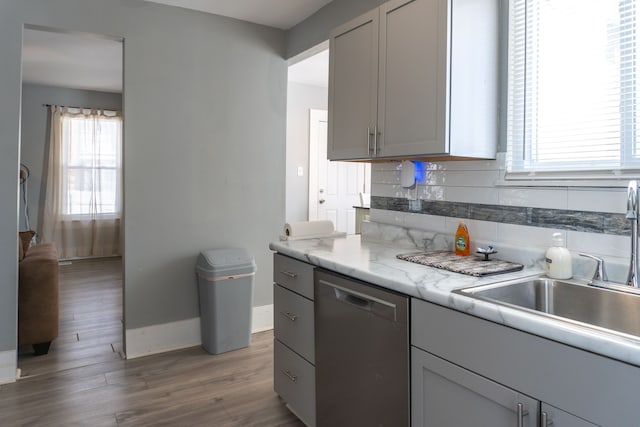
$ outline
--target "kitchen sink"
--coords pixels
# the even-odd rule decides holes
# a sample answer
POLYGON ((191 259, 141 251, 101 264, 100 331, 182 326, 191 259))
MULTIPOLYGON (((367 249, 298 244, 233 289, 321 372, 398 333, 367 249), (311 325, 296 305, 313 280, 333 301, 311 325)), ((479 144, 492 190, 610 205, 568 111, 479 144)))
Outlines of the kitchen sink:
POLYGON ((467 288, 454 291, 455 293, 538 314, 577 325, 603 330, 607 332, 633 336, 634 340, 640 339, 640 294, 634 293, 634 289, 623 286, 609 285, 601 283, 602 287, 590 285, 589 282, 557 280, 544 277, 536 277, 467 288))

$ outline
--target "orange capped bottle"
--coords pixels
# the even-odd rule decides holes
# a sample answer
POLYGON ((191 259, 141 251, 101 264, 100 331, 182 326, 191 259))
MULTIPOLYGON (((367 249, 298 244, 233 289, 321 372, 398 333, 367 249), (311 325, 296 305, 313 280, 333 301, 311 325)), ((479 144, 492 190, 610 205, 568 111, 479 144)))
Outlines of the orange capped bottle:
POLYGON ((470 244, 469 233, 467 228, 463 220, 460 220, 455 234, 454 245, 454 250, 456 255, 461 256, 470 256, 470 244))

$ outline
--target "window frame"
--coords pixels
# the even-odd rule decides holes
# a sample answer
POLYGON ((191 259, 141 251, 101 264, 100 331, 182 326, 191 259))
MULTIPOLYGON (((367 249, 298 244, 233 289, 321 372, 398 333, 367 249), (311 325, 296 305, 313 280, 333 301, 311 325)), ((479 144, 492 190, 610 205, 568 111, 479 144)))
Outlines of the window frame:
MULTIPOLYGON (((64 128, 66 120, 71 120, 80 118, 84 120, 92 120, 117 119, 119 135, 117 161, 115 166, 101 166, 97 167, 76 165, 68 165, 62 157, 61 160, 61 166, 63 170, 61 172, 61 185, 64 187, 68 181, 70 175, 69 171, 75 171, 86 170, 94 173, 98 173, 103 170, 116 171, 116 179, 115 210, 108 212, 82 213, 70 213, 69 191, 63 189, 60 193, 60 199, 61 217, 65 220, 71 221, 78 220, 87 220, 91 219, 98 220, 103 219, 108 220, 119 219, 122 215, 122 191, 123 187, 122 182, 122 123, 122 116, 119 111, 107 110, 98 110, 82 108, 74 108, 68 107, 61 117, 61 129, 64 128), (99 113, 101 117, 93 117, 99 113)), ((63 158, 65 153, 68 150, 66 136, 63 135, 61 141, 62 145, 60 153, 63 158)))
MULTIPOLYGON (((508 171, 509 156, 517 155, 510 151, 509 131, 514 121, 510 110, 513 106, 510 99, 511 93, 510 71, 511 63, 511 9, 515 0, 502 0, 503 5, 502 12, 502 30, 501 67, 503 76, 501 86, 503 90, 502 101, 503 107, 501 131, 501 138, 503 151, 498 153, 497 161, 500 173, 496 186, 515 186, 522 187, 526 186, 541 187, 626 187, 630 179, 640 179, 640 168, 611 168, 593 169, 556 171, 530 170, 508 171)), ((525 127, 524 116, 520 116, 521 128, 525 127)), ((638 79, 640 79, 640 54, 638 59, 638 79)), ((523 99, 521 107, 525 105, 527 100, 523 99)), ((640 141, 637 141, 638 148, 640 152, 640 141)), ((640 43, 640 34, 637 41, 640 43)), ((640 85, 640 80, 635 82, 640 85)))

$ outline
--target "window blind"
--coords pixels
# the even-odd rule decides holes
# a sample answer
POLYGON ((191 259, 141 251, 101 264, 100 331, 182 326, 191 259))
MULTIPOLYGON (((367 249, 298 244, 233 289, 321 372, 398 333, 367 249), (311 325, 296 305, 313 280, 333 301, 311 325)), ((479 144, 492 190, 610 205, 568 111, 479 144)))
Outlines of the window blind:
POLYGON ((569 172, 580 172, 580 178, 600 178, 604 175, 619 175, 621 171, 637 173, 640 168, 640 155, 638 147, 638 85, 636 79, 638 54, 637 35, 637 0, 511 0, 509 15, 508 102, 506 179, 533 177, 555 179, 569 172))

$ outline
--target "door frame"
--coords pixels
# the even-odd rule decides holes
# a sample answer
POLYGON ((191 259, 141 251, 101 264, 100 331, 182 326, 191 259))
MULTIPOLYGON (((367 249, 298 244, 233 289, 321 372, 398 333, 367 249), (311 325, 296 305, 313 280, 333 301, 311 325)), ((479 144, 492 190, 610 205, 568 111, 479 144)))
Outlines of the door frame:
POLYGON ((324 120, 328 120, 328 114, 327 110, 317 109, 309 109, 309 174, 308 209, 308 218, 310 221, 317 220, 318 202, 318 198, 317 196, 318 190, 318 122, 324 118, 324 120))

